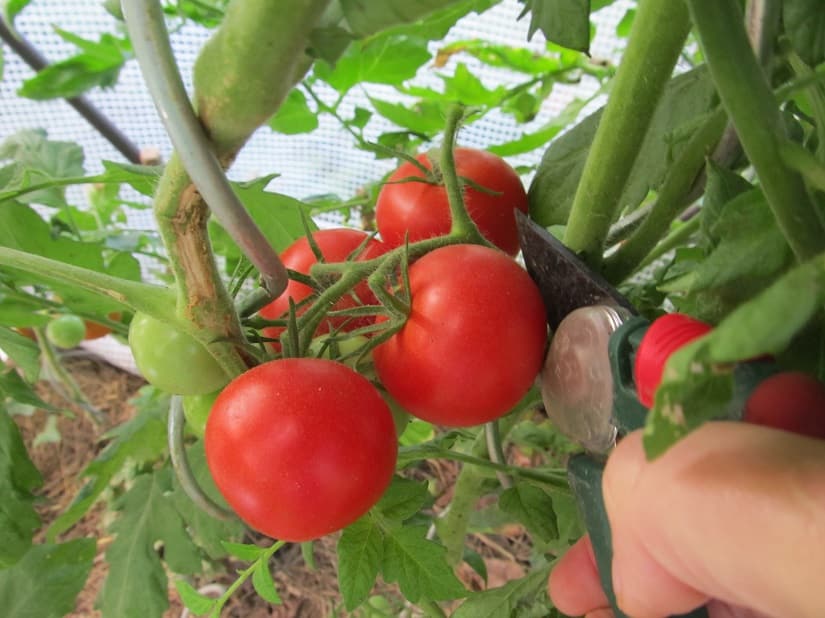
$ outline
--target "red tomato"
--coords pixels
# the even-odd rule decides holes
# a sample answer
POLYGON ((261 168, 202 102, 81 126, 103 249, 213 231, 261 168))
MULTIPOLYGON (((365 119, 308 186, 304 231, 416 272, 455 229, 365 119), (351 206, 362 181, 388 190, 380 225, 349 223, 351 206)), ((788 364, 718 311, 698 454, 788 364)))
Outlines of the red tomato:
POLYGON ((636 353, 634 363, 634 378, 636 385, 638 399, 644 406, 649 408, 653 406, 655 393, 662 379, 665 364, 670 356, 683 346, 713 330, 711 326, 684 314, 678 313, 671 313, 662 316, 655 320, 646 331, 636 353))
MULTIPOLYGON (((363 244, 368 234, 360 230, 341 228, 314 231, 312 235, 327 263, 343 262, 363 244)), ((297 305, 312 293, 311 287, 291 279, 284 293, 261 310, 260 315, 267 319, 285 318, 288 313, 290 296, 297 305)), ((302 237, 289 246, 280 256, 286 268, 302 273, 308 274, 311 267, 317 260, 306 237, 302 237)), ((377 300, 365 281, 357 286, 354 291, 360 303, 351 295, 345 295, 334 307, 335 311, 346 309, 359 305, 377 304, 377 300)), ((327 333, 333 328, 349 331, 372 323, 373 318, 367 317, 348 320, 344 317, 326 318, 316 331, 316 335, 327 333)), ((388 246, 375 239, 371 239, 356 258, 360 260, 368 260, 379 256, 388 250, 388 246)), ((277 340, 285 329, 273 326, 262 329, 264 336, 277 340)), ((277 350, 279 345, 273 345, 277 350)))
MULTIPOLYGON (((465 184, 464 200, 468 212, 482 234, 492 243, 511 255, 518 254, 519 244, 514 209, 527 213, 528 199, 520 177, 503 159, 486 151, 467 148, 456 148, 454 152, 457 174, 473 181, 478 185, 498 194, 485 193, 465 184)), ((376 205, 376 224, 383 241, 393 247, 403 244, 408 233, 410 242, 448 234, 451 227, 451 219, 445 186, 413 181, 400 183, 394 182, 407 178, 424 178, 422 171, 412 163, 404 162, 390 177, 379 193, 376 205)), ((433 166, 424 153, 416 159, 429 169, 433 166)))
POLYGON ((413 415, 433 423, 449 426, 471 426, 498 418, 510 410, 532 385, 542 363, 547 333, 545 311, 540 293, 528 274, 512 259, 497 250, 475 245, 453 245, 427 253, 409 268, 411 312, 404 326, 387 341, 373 350, 374 362, 379 378, 393 398, 413 415))
POLYGON ((314 539, 338 530, 354 522, 375 504, 388 486, 394 473, 397 450, 395 427, 390 410, 376 389, 367 379, 341 363, 322 359, 296 358, 270 361, 245 372, 225 387, 213 405, 206 424, 205 445, 208 466, 219 490, 241 519, 256 530, 277 539, 296 542, 314 539))
MULTIPOLYGON (((105 325, 89 320, 85 320, 85 340, 92 340, 100 338, 112 332, 111 329, 105 325)), ((109 320, 116 321, 120 321, 122 315, 118 312, 109 314, 109 320)))
POLYGON ((783 372, 772 376, 763 381, 754 389, 745 406, 744 420, 748 422, 825 440, 825 385, 806 373, 798 372, 783 372))

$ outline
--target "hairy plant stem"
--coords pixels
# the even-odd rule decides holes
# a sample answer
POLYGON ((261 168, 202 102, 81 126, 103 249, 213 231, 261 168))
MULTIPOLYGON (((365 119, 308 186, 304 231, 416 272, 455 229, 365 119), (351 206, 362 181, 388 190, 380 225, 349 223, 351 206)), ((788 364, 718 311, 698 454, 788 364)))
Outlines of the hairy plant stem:
MULTIPOLYGON (((276 111, 284 97, 311 65, 305 53, 309 34, 329 0, 234 0, 227 8, 222 24, 201 51, 194 68, 195 99, 199 120, 211 143, 212 151, 222 167, 227 167, 252 133, 276 111)), ((155 215, 177 284, 176 319, 193 324, 192 333, 206 346, 229 375, 233 376, 245 371, 251 359, 244 351, 245 342, 238 317, 217 268, 207 234, 208 209, 178 157, 173 155, 161 178, 155 198, 155 215)))
POLYGON ((637 156, 655 109, 682 49, 690 27, 687 11, 682 0, 641 0, 629 38, 629 43, 617 72, 607 104, 593 140, 574 199, 563 242, 592 266, 597 267, 601 264, 604 241, 620 207, 618 202, 637 156))
POLYGON ((787 140, 776 100, 765 75, 751 48, 743 22, 742 12, 736 0, 687 0, 690 11, 707 63, 723 104, 735 126, 744 150, 759 177, 762 188, 779 226, 798 260, 803 261, 821 252, 825 247, 825 231, 800 175, 787 167, 780 154, 780 146, 787 140))
POLYGON ((634 271, 667 230, 670 224, 688 204, 685 200, 703 166, 707 156, 718 142, 724 131, 727 120, 725 109, 718 107, 690 139, 685 149, 667 173, 659 192, 658 198, 646 218, 634 232, 605 263, 604 270, 605 278, 614 283, 620 282, 634 271))

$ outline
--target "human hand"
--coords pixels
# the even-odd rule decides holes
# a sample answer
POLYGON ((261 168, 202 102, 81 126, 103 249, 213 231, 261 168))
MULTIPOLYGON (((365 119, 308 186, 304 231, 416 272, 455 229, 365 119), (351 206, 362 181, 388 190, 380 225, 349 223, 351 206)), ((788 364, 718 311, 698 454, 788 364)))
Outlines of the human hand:
MULTIPOLYGON (((613 537, 613 580, 619 607, 632 618, 658 617, 684 613, 707 603, 711 618, 800 618, 825 616, 825 441, 742 423, 708 423, 682 440, 656 461, 645 460, 640 431, 623 438, 608 459, 603 482, 604 497, 613 537)), ((568 614, 599 618, 613 616, 601 586, 588 537, 584 537, 568 551, 551 573, 547 588, 558 609, 568 614)))

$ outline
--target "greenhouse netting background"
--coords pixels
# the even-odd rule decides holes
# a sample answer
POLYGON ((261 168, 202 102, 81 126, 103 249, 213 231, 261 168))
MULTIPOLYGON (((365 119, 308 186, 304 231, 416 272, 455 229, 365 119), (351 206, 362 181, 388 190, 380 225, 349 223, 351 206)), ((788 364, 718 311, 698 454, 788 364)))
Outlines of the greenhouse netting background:
MULTIPOLYGON (((334 194, 347 198, 394 167, 394 160, 376 160, 372 153, 356 149, 353 139, 332 116, 324 114, 317 129, 309 134, 281 135, 266 127, 257 132, 243 149, 228 174, 234 180, 246 180, 275 172, 281 175, 270 182, 269 189, 300 199, 319 194, 334 194)), ((72 141, 81 145, 85 153, 85 170, 89 175, 102 171, 102 160, 124 161, 124 157, 63 100, 33 101, 16 95, 23 82, 35 73, 4 44, 3 53, 3 77, 0 83, 0 140, 22 129, 43 128, 50 139, 72 141)), ((95 41, 101 34, 122 28, 99 2, 66 2, 62 0, 39 0, 26 8, 15 20, 16 30, 52 63, 75 54, 75 48, 56 33, 56 27, 95 41)), ((157 149, 164 161, 171 154, 171 145, 142 80, 137 62, 127 62, 113 88, 94 90, 85 96, 140 149, 157 149)), ((585 76, 575 84, 557 83, 537 116, 527 125, 518 125, 511 117, 495 112, 465 127, 459 137, 461 145, 480 148, 516 139, 521 133, 546 124, 574 100, 591 98, 600 86, 596 80, 585 76)), ((519 19, 524 6, 516 0, 505 0, 481 15, 472 13, 460 20, 443 40, 430 43, 430 50, 434 55, 441 46, 457 41, 480 39, 493 43, 526 48, 541 54, 547 46, 540 32, 527 41, 529 18, 519 19)), ((595 31, 590 50, 592 57, 616 61, 623 45, 615 31, 631 4, 629 0, 614 3, 591 16, 595 31)), ((412 83, 436 88, 441 82, 439 75, 450 74, 460 60, 487 86, 515 84, 516 76, 506 70, 493 68, 469 56, 451 57, 444 66, 424 65, 412 83)), ((191 66, 211 31, 188 22, 170 32, 173 48, 186 88, 191 91, 191 66)), ((83 345, 124 369, 135 371, 128 348, 108 337, 83 345)), ((345 114, 368 102, 368 96, 398 99, 398 90, 378 84, 366 84, 347 93, 342 110, 345 114)), ((129 226, 138 229, 153 229, 152 210, 130 210, 129 226)), ((507 159, 514 165, 535 165, 545 148, 507 159)), ((390 121, 377 117, 370 123, 367 138, 394 129, 390 121)), ((323 227, 342 223, 340 216, 321 216, 317 222, 323 227)), ((598 96, 581 111, 584 116, 604 102, 598 96)), ((82 203, 81 187, 69 189, 78 204, 82 203)), ((318 91, 321 96, 335 97, 331 89, 318 91)))

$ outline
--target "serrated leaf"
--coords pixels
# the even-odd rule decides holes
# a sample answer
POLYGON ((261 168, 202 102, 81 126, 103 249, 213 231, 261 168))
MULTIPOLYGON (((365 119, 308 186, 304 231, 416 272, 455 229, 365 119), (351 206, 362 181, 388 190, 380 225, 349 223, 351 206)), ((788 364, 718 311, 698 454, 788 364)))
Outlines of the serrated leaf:
POLYGON ((76 539, 59 545, 45 544, 32 547, 20 561, 11 568, 0 570, 0 603, 6 616, 17 618, 59 618, 69 613, 74 609, 77 596, 82 589, 92 567, 97 545, 93 539, 76 539))
POLYGON ((404 596, 414 604, 422 599, 433 600, 447 600, 465 596, 467 592, 448 565, 445 558, 446 551, 444 547, 426 539, 426 527, 415 527, 399 528, 391 530, 384 539, 384 553, 382 563, 382 573, 387 582, 397 582, 404 596))
POLYGON ((559 538, 559 533, 552 498, 540 488, 527 483, 521 482, 506 490, 499 496, 499 504, 502 510, 509 514, 525 525, 530 532, 537 535, 541 540, 546 542, 559 538))
POLYGON ((18 428, 7 412, 4 407, 0 406, 0 493, 3 497, 3 505, 0 509, 0 569, 13 565, 29 550, 34 532, 40 524, 40 519, 33 507, 34 499, 33 490, 41 485, 43 481, 39 472, 30 460, 18 428))
POLYGON ((0 400, 5 400, 10 399, 19 403, 42 409, 51 412, 58 412, 59 410, 50 404, 42 400, 32 388, 31 384, 25 381, 14 368, 5 368, 4 364, 0 361, 0 400))
POLYGON ((337 545, 339 589, 344 599, 347 610, 352 611, 365 601, 375 582, 383 557, 383 538, 380 528, 368 517, 364 517, 344 529, 337 545))
POLYGON ((186 580, 180 579, 176 579, 174 583, 177 590, 185 606, 195 615, 203 615, 209 612, 215 604, 215 599, 209 597, 200 593, 191 586, 186 580))
POLYGON ((273 130, 285 134, 296 134, 312 132, 318 127, 318 117, 309 107, 304 93, 299 88, 293 88, 288 94, 275 115, 269 120, 269 125, 273 130))
POLYGON ((402 522, 416 514, 428 500, 429 494, 426 483, 411 480, 396 476, 375 507, 385 518, 398 522, 402 522))
POLYGON ((317 62, 314 71, 315 75, 326 82, 340 93, 345 93, 356 84, 364 82, 397 85, 415 76, 417 70, 431 58, 425 40, 402 37, 380 37, 364 43, 356 43, 350 46, 337 62, 334 68, 324 62, 317 62))
POLYGON ((457 0, 340 0, 340 5, 349 26, 354 34, 359 37, 364 37, 396 25, 418 21, 434 11, 455 3, 457 0))
POLYGON ((525 6, 522 16, 530 12, 530 23, 528 31, 528 41, 537 31, 541 31, 547 40, 567 48, 587 52, 589 48, 590 38, 590 0, 520 0, 525 6))
POLYGON ((821 0, 786 0, 782 5, 782 15, 785 31, 796 51, 805 62, 813 66, 825 61, 825 14, 821 0))
POLYGON ((421 100, 411 104, 393 103, 370 97, 370 101, 378 114, 399 126, 422 135, 433 135, 443 130, 445 121, 444 113, 445 109, 443 105, 436 102, 421 100))
POLYGON ((105 32, 98 42, 89 41, 57 28, 55 29, 61 37, 81 48, 81 53, 67 59, 53 63, 40 70, 35 76, 25 81, 17 92, 21 96, 37 100, 76 97, 95 87, 110 87, 114 85, 127 58, 128 43, 105 32))
POLYGON ((166 413, 168 409, 168 398, 160 395, 158 391, 148 387, 142 391, 142 395, 134 400, 139 412, 133 419, 119 426, 104 437, 113 441, 82 471, 81 476, 91 479, 81 489, 67 510, 52 523, 47 532, 48 538, 52 540, 73 526, 91 507, 127 461, 131 460, 140 462, 153 460, 166 450, 166 413))
POLYGON ((486 88, 480 79, 468 69, 465 64, 459 62, 452 76, 441 76, 444 86, 444 97, 453 102, 458 102, 470 106, 496 106, 507 93, 507 87, 499 86, 493 90, 486 88))
POLYGON ((709 159, 707 167, 707 177, 705 193, 703 198, 700 224, 700 228, 707 246, 712 247, 716 245, 720 239, 713 229, 722 215, 722 210, 725 205, 741 194, 753 189, 752 185, 740 175, 715 163, 712 159, 709 159))
POLYGON ((534 570, 521 579, 511 581, 498 588, 474 594, 469 598, 452 614, 453 618, 495 618, 513 616, 519 606, 525 604, 535 605, 539 602, 542 606, 542 615, 547 615, 549 605, 546 600, 546 587, 551 565, 548 565, 534 570))
POLYGON ((168 606, 167 579, 164 567, 155 548, 156 542, 163 542, 164 560, 172 571, 183 574, 200 572, 202 558, 188 536, 180 516, 165 496, 171 485, 171 473, 169 469, 163 469, 150 474, 139 476, 129 490, 115 504, 120 513, 111 528, 116 536, 106 553, 109 571, 98 601, 104 615, 132 618, 161 615, 168 606), (142 582, 139 587, 134 582, 142 582))
POLYGON ((101 162, 106 172, 96 181, 103 182, 125 183, 143 195, 149 197, 153 196, 162 172, 163 166, 141 165, 104 160, 101 162))
POLYGON ((253 586, 258 595, 269 603, 276 604, 280 604, 281 600, 276 589, 268 564, 261 560, 254 569, 252 578, 253 586))

